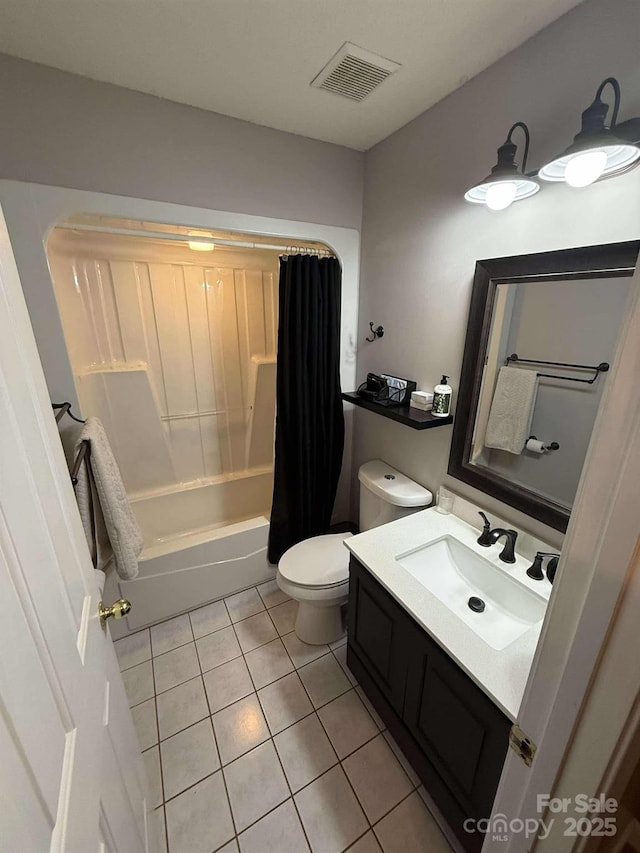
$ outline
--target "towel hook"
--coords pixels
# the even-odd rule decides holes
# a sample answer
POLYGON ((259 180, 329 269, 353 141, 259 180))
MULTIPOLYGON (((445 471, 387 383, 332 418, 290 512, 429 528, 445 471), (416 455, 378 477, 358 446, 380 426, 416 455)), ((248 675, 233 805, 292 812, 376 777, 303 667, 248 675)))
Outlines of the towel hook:
POLYGON ((384 334, 384 330, 383 326, 379 325, 375 328, 373 322, 369 322, 372 337, 366 337, 365 340, 369 342, 374 342, 378 338, 382 338, 384 334))

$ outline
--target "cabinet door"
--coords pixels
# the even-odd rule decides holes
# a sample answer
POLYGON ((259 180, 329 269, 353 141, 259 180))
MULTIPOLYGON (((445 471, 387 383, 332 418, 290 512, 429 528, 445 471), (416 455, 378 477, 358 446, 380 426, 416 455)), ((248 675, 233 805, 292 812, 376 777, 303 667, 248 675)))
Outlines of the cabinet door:
POLYGON ((407 665, 407 636, 408 618, 405 612, 395 601, 369 574, 355 559, 351 557, 348 628, 349 644, 384 696, 400 716, 403 710, 407 665))
POLYGON ((404 714, 405 723, 431 763, 468 817, 489 817, 506 754, 511 723, 493 703, 439 647, 433 640, 422 632, 414 629, 411 636, 411 649, 404 714))

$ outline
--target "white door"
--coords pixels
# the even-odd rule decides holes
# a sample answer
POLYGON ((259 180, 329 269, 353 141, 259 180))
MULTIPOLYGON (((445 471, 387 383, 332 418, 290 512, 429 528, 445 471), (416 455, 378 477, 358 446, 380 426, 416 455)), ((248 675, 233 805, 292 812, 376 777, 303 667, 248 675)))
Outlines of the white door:
POLYGON ((99 592, 74 499, 3 216, 0 209, 0 775, 0 853, 92 852, 142 853, 148 849, 145 810, 146 783, 140 752, 110 637, 98 618, 99 592))

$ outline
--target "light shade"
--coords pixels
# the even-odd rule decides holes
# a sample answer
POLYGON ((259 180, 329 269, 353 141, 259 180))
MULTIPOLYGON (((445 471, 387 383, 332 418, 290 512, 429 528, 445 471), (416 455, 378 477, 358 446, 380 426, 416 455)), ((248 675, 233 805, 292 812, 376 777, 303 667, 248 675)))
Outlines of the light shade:
POLYGON ((536 179, 524 174, 529 146, 529 134, 527 126, 521 122, 516 122, 509 131, 505 142, 497 151, 497 162, 489 175, 465 193, 465 200, 472 203, 485 204, 493 210, 503 210, 513 202, 527 198, 539 192, 540 186, 536 179), (523 159, 522 172, 514 162, 518 147, 511 141, 511 135, 517 127, 523 129, 525 136, 525 150, 523 159))
POLYGON ((600 84, 593 103, 582 113, 582 125, 572 144, 561 154, 542 167, 537 175, 542 179, 553 182, 565 181, 573 186, 586 186, 601 178, 625 171, 636 163, 640 158, 640 148, 635 142, 618 136, 616 123, 620 100, 620 88, 616 78, 608 78, 600 84), (613 87, 615 99, 611 127, 605 127, 605 119, 610 107, 600 99, 606 85, 613 87))
POLYGON ((190 231, 188 237, 189 235, 188 245, 191 250, 196 251, 210 252, 214 250, 215 246, 210 234, 206 232, 190 231))

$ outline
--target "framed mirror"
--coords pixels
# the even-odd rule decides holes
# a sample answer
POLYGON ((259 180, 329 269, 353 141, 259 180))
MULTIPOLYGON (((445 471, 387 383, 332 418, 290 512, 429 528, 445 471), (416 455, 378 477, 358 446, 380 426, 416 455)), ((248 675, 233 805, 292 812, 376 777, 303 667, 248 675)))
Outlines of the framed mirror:
POLYGON ((448 471, 450 475, 561 531, 566 530, 592 431, 626 312, 640 241, 613 244, 478 261, 476 266, 448 471))

